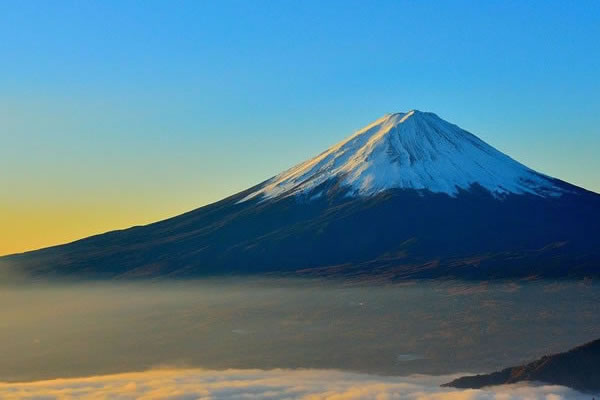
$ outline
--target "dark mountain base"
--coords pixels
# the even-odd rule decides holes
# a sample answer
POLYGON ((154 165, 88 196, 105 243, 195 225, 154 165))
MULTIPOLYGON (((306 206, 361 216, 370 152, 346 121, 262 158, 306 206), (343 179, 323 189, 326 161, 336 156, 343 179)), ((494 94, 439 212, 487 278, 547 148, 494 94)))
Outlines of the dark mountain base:
POLYGON ((390 190, 371 197, 350 197, 333 181, 314 190, 325 193, 317 201, 295 196, 261 202, 255 200, 238 203, 254 188, 221 201, 173 218, 152 224, 99 235, 61 246, 0 258, 0 263, 27 276, 40 277, 109 279, 120 278, 182 278, 217 275, 238 275, 279 273, 307 276, 347 277, 364 280, 374 279, 391 280, 440 278, 486 279, 543 277, 550 278, 600 277, 600 195, 581 190, 555 198, 544 198, 533 195, 509 195, 499 200, 477 185, 455 197, 412 190, 390 190))
POLYGON ((462 377, 441 386, 461 388, 471 388, 475 389, 493 385, 508 384, 524 381, 536 381, 570 387, 577 390, 587 392, 600 392, 600 339, 594 341, 578 347, 567 352, 543 357, 531 363, 521 366, 513 367, 489 374, 462 377))

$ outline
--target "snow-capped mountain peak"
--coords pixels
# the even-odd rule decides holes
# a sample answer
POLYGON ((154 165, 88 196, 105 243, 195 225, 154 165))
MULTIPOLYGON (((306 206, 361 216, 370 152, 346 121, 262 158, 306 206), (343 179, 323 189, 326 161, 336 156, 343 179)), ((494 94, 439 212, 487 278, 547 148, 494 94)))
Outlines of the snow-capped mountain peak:
POLYGON ((294 167, 272 178, 256 191, 245 197, 242 201, 257 197, 264 199, 300 194, 308 194, 312 197, 318 197, 321 193, 314 190, 321 184, 329 180, 335 180, 348 189, 348 195, 367 196, 392 188, 421 190, 456 196, 460 189, 468 190, 475 183, 488 190, 498 198, 510 193, 521 194, 533 194, 541 196, 558 196, 563 191, 553 179, 532 170, 492 147, 470 133, 443 120, 433 113, 412 110, 406 113, 387 114, 317 156, 294 167))

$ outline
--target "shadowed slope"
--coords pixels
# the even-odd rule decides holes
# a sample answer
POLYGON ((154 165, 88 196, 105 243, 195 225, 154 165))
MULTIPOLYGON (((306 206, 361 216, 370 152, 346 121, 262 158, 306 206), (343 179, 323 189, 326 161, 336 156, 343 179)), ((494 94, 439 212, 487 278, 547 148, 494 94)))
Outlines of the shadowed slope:
POLYGON ((525 381, 536 381, 570 387, 577 390, 593 392, 600 391, 600 339, 594 341, 575 348, 566 352, 543 357, 526 365, 508 368, 492 374, 461 377, 442 386, 461 388, 481 388, 487 386, 515 383, 525 381))

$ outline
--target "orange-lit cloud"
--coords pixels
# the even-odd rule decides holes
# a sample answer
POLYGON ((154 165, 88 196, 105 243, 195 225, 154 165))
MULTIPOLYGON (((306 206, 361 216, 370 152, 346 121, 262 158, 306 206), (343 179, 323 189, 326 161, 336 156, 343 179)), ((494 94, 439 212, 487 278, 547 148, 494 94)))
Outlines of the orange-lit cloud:
POLYGON ((147 400, 170 399, 271 399, 275 400, 292 399, 314 400, 319 399, 335 400, 368 399, 384 400, 389 399, 432 400, 442 399, 457 400, 499 400, 540 399, 549 400, 572 399, 589 399, 591 395, 584 395, 564 387, 545 385, 510 385, 493 387, 486 390, 464 390, 440 388, 440 384, 455 376, 434 376, 385 377, 328 370, 228 370, 224 371, 189 369, 158 370, 81 378, 52 380, 24 383, 0 383, 0 398, 7 400, 39 399, 68 400, 80 399, 91 400, 108 398, 125 400, 136 399, 147 400))

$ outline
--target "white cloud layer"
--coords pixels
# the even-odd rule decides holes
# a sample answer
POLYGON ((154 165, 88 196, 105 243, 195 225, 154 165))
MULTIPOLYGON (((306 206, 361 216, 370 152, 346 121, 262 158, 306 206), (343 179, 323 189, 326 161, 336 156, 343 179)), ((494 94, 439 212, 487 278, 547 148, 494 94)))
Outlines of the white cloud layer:
POLYGON ((139 399, 144 400, 247 399, 302 399, 309 400, 322 399, 335 400, 358 399, 374 399, 379 400, 394 399, 427 400, 445 399, 454 400, 495 400, 540 399, 549 400, 572 399, 591 399, 592 396, 579 393, 564 387, 545 385, 509 385, 494 387, 484 390, 463 390, 440 388, 440 384, 448 381, 457 376, 431 376, 387 377, 327 370, 227 370, 223 371, 192 369, 162 369, 142 372, 68 379, 61 379, 21 383, 0 383, 0 398, 6 400, 68 400, 83 399, 88 400, 111 399, 122 400, 139 399))

